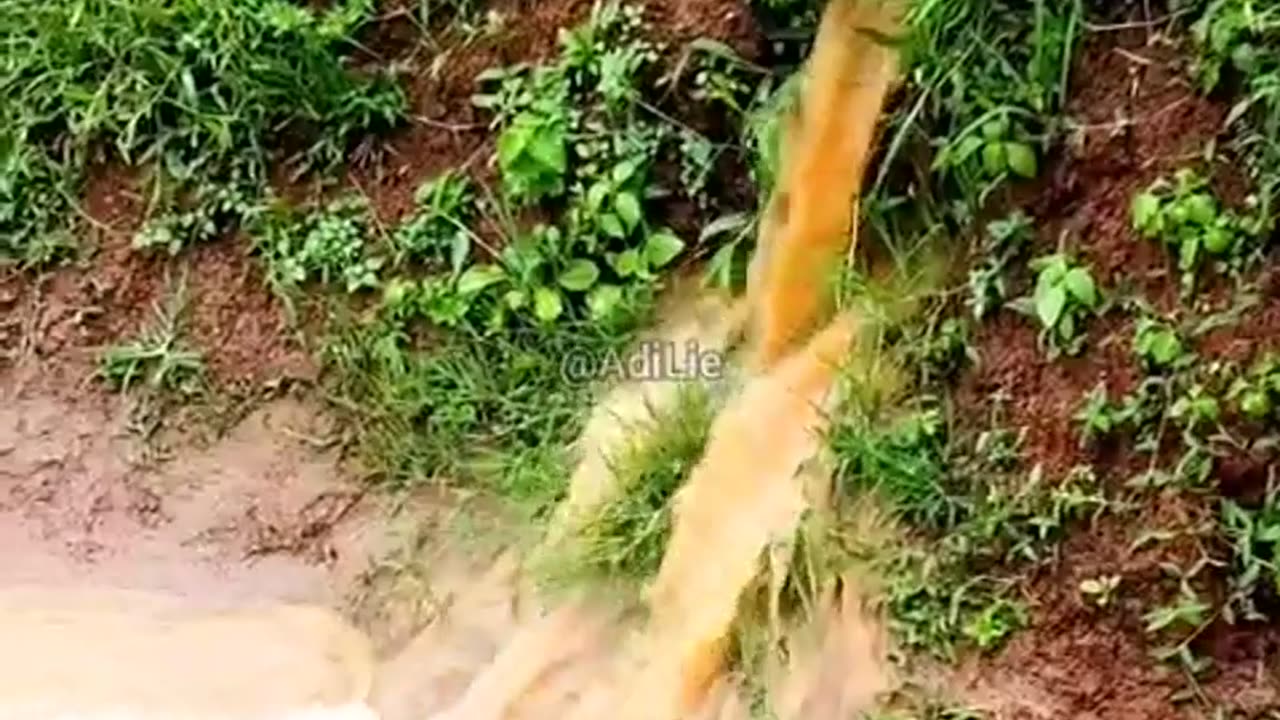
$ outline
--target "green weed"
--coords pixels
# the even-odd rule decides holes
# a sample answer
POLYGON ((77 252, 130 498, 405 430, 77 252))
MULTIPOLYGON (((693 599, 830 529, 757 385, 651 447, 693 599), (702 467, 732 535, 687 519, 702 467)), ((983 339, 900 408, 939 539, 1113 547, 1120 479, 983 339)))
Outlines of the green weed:
POLYGON ((1280 357, 1273 355, 1266 355, 1258 360, 1245 374, 1233 381, 1227 395, 1227 399, 1233 402, 1242 414, 1255 421, 1266 422, 1274 420, 1276 416, 1275 410, 1280 400, 1280 357))
POLYGON ((178 290, 167 303, 156 307, 153 320, 135 339, 106 349, 99 357, 99 377, 111 387, 125 394, 140 384, 148 393, 173 392, 190 395, 197 389, 203 378, 204 366, 201 354, 188 348, 181 338, 184 293, 178 290))
POLYGON ((1255 229, 1262 237, 1274 232, 1277 213, 1276 201, 1280 188, 1280 104, 1280 10, 1249 0, 1202 0, 1191 5, 1200 14, 1190 29, 1201 51, 1196 70, 1203 89, 1212 91, 1228 85, 1239 89, 1239 95, 1227 121, 1237 129, 1236 146, 1247 165, 1259 193, 1254 198, 1258 214, 1255 229))
POLYGON ((1005 218, 988 223, 983 246, 979 249, 982 259, 970 272, 968 280, 969 296, 967 301, 975 319, 981 321, 1009 299, 1006 278, 1007 271, 1012 263, 1024 252, 1034 237, 1034 229, 1031 218, 1021 211, 1015 211, 1005 218))
POLYGON ((369 252, 367 245, 371 222, 367 202, 360 196, 346 196, 330 203, 316 212, 301 211, 276 203, 263 213, 253 230, 255 249, 266 262, 268 281, 277 292, 286 296, 309 282, 317 282, 323 285, 335 284, 351 293, 377 288, 381 285, 380 272, 387 261, 384 257, 369 252))
POLYGON ((974 3, 967 0, 937 0, 911 4, 908 14, 907 62, 909 87, 901 109, 892 121, 888 137, 889 154, 870 195, 880 195, 898 151, 919 138, 931 145, 932 160, 928 168, 936 183, 922 199, 928 202, 940 199, 939 205, 961 222, 967 222, 992 191, 1009 179, 1037 175, 1040 157, 1058 134, 1057 113, 1063 104, 1084 10, 1078 1, 1038 2, 1030 8, 1015 2, 974 3))
POLYGON ((455 275, 462 271, 473 248, 473 235, 469 227, 478 211, 474 185, 469 178, 455 171, 448 171, 423 183, 415 194, 415 213, 397 228, 391 237, 396 266, 411 262, 423 263, 434 269, 448 268, 455 275))
MULTIPOLYGON (((1102 299, 1092 275, 1087 267, 1074 261, 1067 255, 1061 253, 1033 259, 1028 265, 1036 274, 1034 291, 1030 301, 1030 309, 1043 327, 1041 341, 1055 353, 1060 351, 1071 355, 1078 354, 1083 348, 1085 320, 1099 309, 1102 299)), ((1024 300, 1019 305, 1025 312, 1028 304, 1024 300)))
POLYGON ((1194 361, 1193 356, 1189 355, 1177 331, 1160 321, 1150 317, 1144 317, 1136 324, 1133 346, 1134 353, 1147 369, 1153 371, 1176 369, 1194 361))
MULTIPOLYGON (((11 0, 0 11, 0 25, 7 40, 0 47, 0 89, 9 100, 0 114, 0 236, 7 238, 0 247, 7 259, 39 259, 65 230, 78 181, 92 150, 105 145, 127 164, 154 164, 181 185, 216 178, 235 168, 260 182, 271 143, 287 136, 302 139, 300 161, 326 164, 340 159, 353 135, 395 123, 405 107, 402 92, 385 77, 352 74, 341 60, 350 36, 372 15, 370 0, 344 0, 321 12, 281 0, 203 0, 39 3, 28 0, 11 0)), ((171 246, 197 234, 207 225, 202 218, 178 218, 143 235, 142 244, 171 246)), ((229 209, 215 198, 211 215, 229 209)))
POLYGON ((1280 495, 1274 482, 1267 489, 1266 495, 1258 507, 1247 508, 1231 500, 1223 500, 1220 512, 1222 531, 1231 549, 1229 584, 1229 595, 1225 608, 1228 620, 1233 622, 1238 618, 1247 621, 1265 620, 1268 616, 1259 610, 1258 599, 1274 600, 1280 593, 1280 566, 1277 551, 1280 547, 1280 495))
POLYGON ((1133 226, 1146 238, 1159 240, 1169 246, 1178 256, 1178 267, 1183 273, 1183 288, 1188 291, 1194 287, 1196 272, 1208 258, 1214 258, 1239 269, 1249 253, 1258 234, 1256 220, 1247 220, 1220 206, 1217 200, 1207 189, 1207 181, 1188 168, 1176 173, 1173 180, 1161 179, 1134 198, 1132 205, 1133 226))

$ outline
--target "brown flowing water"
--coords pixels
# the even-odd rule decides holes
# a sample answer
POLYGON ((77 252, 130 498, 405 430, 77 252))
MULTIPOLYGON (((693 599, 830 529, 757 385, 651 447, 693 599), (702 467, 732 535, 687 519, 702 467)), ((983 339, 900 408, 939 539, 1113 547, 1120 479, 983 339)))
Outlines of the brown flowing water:
MULTIPOLYGON (((744 595, 766 573, 774 601, 780 592, 792 541, 807 510, 821 506, 829 479, 823 474, 821 433, 836 402, 840 367, 865 324, 853 311, 836 315, 828 279, 838 270, 855 237, 856 203, 885 97, 897 75, 896 56, 879 38, 896 29, 897 7, 874 0, 831 0, 820 26, 798 105, 784 121, 781 173, 765 213, 745 299, 686 292, 653 337, 718 353, 737 349, 737 376, 720 381, 729 397, 711 425, 704 454, 673 500, 672 529, 659 570, 636 608, 577 599, 545 607, 522 567, 530 554, 509 553, 486 573, 457 577, 452 601, 420 635, 379 663, 370 641, 335 614, 299 605, 199 612, 171 607, 159 596, 22 591, 0 594, 0 705, 2 717, 88 717, 89 711, 147 709, 116 717, 282 717, 309 706, 332 717, 377 717, 383 720, 739 719, 752 714, 746 681, 727 662, 744 595)), ((771 711, 780 719, 835 720, 867 708, 891 685, 881 632, 854 578, 822 589, 809 613, 784 621, 770 609, 771 633, 787 635, 788 657, 771 663, 763 679, 771 711)), ((649 434, 679 404, 680 380, 622 384, 596 406, 577 447, 580 463, 537 556, 573 539, 587 517, 627 490, 612 473, 611 459, 649 434)))

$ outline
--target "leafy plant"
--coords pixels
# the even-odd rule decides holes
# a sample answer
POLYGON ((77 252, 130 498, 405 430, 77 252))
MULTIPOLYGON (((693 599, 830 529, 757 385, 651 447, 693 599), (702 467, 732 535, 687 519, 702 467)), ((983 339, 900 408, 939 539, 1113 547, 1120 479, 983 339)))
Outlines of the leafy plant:
POLYGON ((144 250, 164 250, 171 256, 192 245, 217 239, 239 223, 252 224, 260 206, 256 201, 257 188, 240 180, 222 183, 199 183, 189 201, 190 209, 170 211, 148 221, 133 238, 133 247, 144 250))
POLYGON ((988 178, 1001 179, 1011 174, 1027 179, 1034 178, 1038 173, 1038 165, 1035 150, 1027 143, 1012 138, 1012 121, 1007 113, 999 113, 982 123, 973 131, 951 144, 946 145, 935 161, 934 169, 961 166, 972 162, 988 178))
POLYGON ((423 183, 415 194, 416 213, 396 228, 390 239, 395 255, 395 262, 398 266, 410 261, 426 263, 435 267, 447 266, 453 274, 460 273, 468 260, 472 247, 472 233, 467 225, 475 218, 477 208, 473 185, 469 178, 455 171, 446 172, 423 183))
POLYGON ((1183 366, 1192 361, 1176 331, 1164 323, 1149 317, 1144 317, 1137 323, 1133 344, 1134 352, 1146 368, 1153 370, 1165 370, 1183 366))
POLYGON ((1280 400, 1280 357, 1269 354, 1259 359, 1244 376, 1238 378, 1233 381, 1227 395, 1227 399, 1234 402, 1242 414, 1255 421, 1268 421, 1276 418, 1276 409, 1280 400))
POLYGON ((1266 616, 1259 610, 1258 599, 1280 597, 1280 567, 1277 563, 1277 551, 1280 546, 1280 494, 1274 484, 1269 486, 1260 507, 1246 508, 1229 499, 1223 499, 1220 513, 1223 534, 1231 546, 1231 574, 1229 578, 1230 593, 1227 604, 1228 619, 1233 622, 1238 617, 1248 621, 1265 620, 1266 616))
MULTIPOLYGON (((892 120, 889 147, 904 145, 907 137, 917 132, 928 138, 934 152, 931 170, 939 184, 934 193, 947 199, 946 211, 965 222, 992 191, 1011 177, 1030 177, 1038 174, 1038 155, 1057 132, 1056 113, 1065 99, 1072 61, 1082 25, 1083 8, 1080 2, 1038 3, 1032 8, 1003 0, 983 4, 949 1, 913 4, 906 13, 909 32, 905 45, 909 87, 903 112, 892 120)), ((882 183, 877 182, 870 195, 877 195, 882 183)))
POLYGON ((1061 253, 1033 259, 1028 265, 1036 274, 1034 293, 1031 299, 1033 310, 1043 329, 1042 338, 1054 351, 1064 350, 1069 354, 1077 354, 1083 346, 1083 324, 1088 315, 1096 312, 1101 304, 1101 298, 1092 275, 1086 266, 1077 264, 1066 255, 1061 253))
POLYGON ((99 376, 111 387, 126 394, 140 382, 148 392, 173 391, 189 394, 195 390, 202 379, 204 368, 201 354, 188 348, 181 338, 181 316, 184 300, 183 292, 177 292, 165 306, 157 305, 153 321, 135 339, 106 349, 99 357, 99 376))
MULTIPOLYGON (((10 100, 0 111, 0 233, 0 250, 8 259, 45 257, 70 222, 68 214, 92 148, 106 146, 127 164, 153 163, 178 184, 196 183, 198 175, 213 179, 238 167, 255 185, 264 178, 268 143, 284 131, 296 140, 304 162, 326 164, 340 160, 354 134, 390 126, 403 115, 405 96, 389 78, 376 73, 352 74, 343 61, 349 38, 372 16, 370 0, 343 0, 316 11, 285 1, 241 2, 234 0, 133 0, 105 3, 83 0, 55 3, 14 0, 6 3, 0 23, 8 40, 0 48, 0 88, 10 100)), ((211 209, 184 209, 140 236, 143 245, 171 247, 206 231, 209 219, 241 207, 214 196, 211 209)))
POLYGON ((968 303, 976 320, 982 320, 1007 299, 1006 274, 1008 267, 1025 250, 1033 236, 1032 219, 1020 210, 1001 220, 992 221, 986 228, 985 241, 981 249, 982 261, 970 270, 968 281, 969 293, 968 303))
POLYGON ((333 201, 318 212, 300 212, 278 205, 264 213, 254 232, 255 248, 266 259, 269 283, 280 292, 286 293, 311 281, 326 285, 337 284, 349 293, 380 287, 379 273, 385 263, 385 258, 367 252, 366 245, 370 232, 367 202, 357 196, 347 196, 333 201))
POLYGON ((1080 423, 1082 441, 1086 443, 1109 435, 1124 425, 1129 418, 1122 408, 1114 406, 1110 401, 1107 394, 1105 384, 1100 383, 1089 392, 1082 407, 1074 417, 1080 423))
POLYGON ((1248 241, 1256 236, 1256 225, 1220 207, 1217 200, 1207 189, 1207 181, 1192 170, 1184 168, 1176 173, 1172 182, 1162 178, 1134 198, 1132 205, 1132 223, 1143 237, 1160 240, 1177 253, 1180 267, 1184 274, 1184 288, 1193 286, 1195 274, 1208 256, 1239 264, 1248 248, 1248 241))
POLYGON ((1080 582, 1079 588, 1082 595, 1098 608, 1107 608, 1114 601, 1114 596, 1120 585, 1122 578, 1118 575, 1107 575, 1086 579, 1080 582))

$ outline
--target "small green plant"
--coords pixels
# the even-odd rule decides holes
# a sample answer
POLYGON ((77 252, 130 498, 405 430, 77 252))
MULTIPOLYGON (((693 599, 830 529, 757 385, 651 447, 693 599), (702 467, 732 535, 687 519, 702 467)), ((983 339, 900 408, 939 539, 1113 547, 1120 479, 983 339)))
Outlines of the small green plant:
POLYGON ((1211 658, 1196 655, 1191 645, 1217 615, 1212 605, 1205 601, 1192 585, 1192 581, 1206 565, 1203 559, 1189 570, 1167 565, 1166 571, 1178 576, 1179 593, 1172 601, 1152 609, 1143 615, 1146 633, 1156 639, 1168 639, 1165 643, 1153 650, 1152 654, 1159 662, 1173 664, 1193 679, 1202 675, 1211 666, 1211 658))
POLYGON ((1084 338, 1084 321, 1099 309, 1101 298, 1093 277, 1088 268, 1075 262, 1067 255, 1060 253, 1034 259, 1028 265, 1036 274, 1034 292, 1031 298, 1031 308, 1043 328, 1042 339, 1055 353, 1060 350, 1075 355, 1082 349, 1084 338))
POLYGON ((1135 196, 1132 205, 1132 219, 1134 227, 1143 237, 1162 241, 1178 255, 1178 267, 1183 273, 1184 289, 1194 286, 1195 274, 1208 258, 1216 258, 1239 266, 1250 249, 1249 243, 1256 237, 1256 226, 1220 206, 1217 199, 1207 188, 1208 182, 1193 170, 1184 168, 1176 173, 1172 181, 1161 178, 1145 191, 1135 196))
POLYGON ((156 306, 153 321, 133 340, 109 348, 100 355, 98 374, 109 386, 123 393, 127 393, 140 383, 147 392, 169 391, 190 394, 196 390, 202 380, 204 368, 201 354, 187 347, 181 337, 181 315, 184 303, 184 293, 179 289, 165 306, 156 306))
POLYGON ((1082 580, 1078 588, 1082 595, 1088 602, 1096 607, 1104 609, 1111 605, 1122 579, 1119 575, 1106 575, 1082 580))
POLYGON ((968 280, 969 296, 967 301, 975 319, 981 321, 1008 299, 1006 280, 1007 270, 1026 248, 1034 236, 1033 220, 1019 209, 1003 219, 994 221, 988 224, 984 243, 981 249, 982 261, 970 271, 968 280))
POLYGON ((349 293, 380 287, 379 273, 385 263, 383 256, 370 254, 366 247, 370 236, 368 203, 359 196, 347 196, 334 201, 315 212, 301 212, 280 205, 268 210, 254 229, 255 247, 267 262, 269 283, 279 292, 286 294, 309 282, 318 282, 324 285, 336 284, 349 293))
POLYGON ((1129 418, 1123 408, 1113 405, 1108 396, 1104 382, 1099 384, 1088 393, 1082 406, 1075 416, 1076 421, 1080 423, 1082 443, 1087 443, 1106 437, 1123 426, 1129 418))
POLYGON ((1243 415, 1255 421, 1266 422, 1276 418, 1276 409, 1280 404, 1280 356, 1269 354, 1258 360, 1245 375, 1234 380, 1229 388, 1227 399, 1233 403, 1243 415))
POLYGON ((1169 412, 1171 418, 1180 423, 1188 433, 1196 433, 1219 423, 1221 413, 1221 406, 1218 398, 1213 395, 1202 384, 1193 384, 1174 403, 1169 412))
MULTIPOLYGON (((911 80, 903 106, 910 109, 894 117, 888 134, 890 147, 901 146, 910 135, 922 133, 935 150, 931 167, 940 197, 947 198, 943 211, 962 222, 968 222, 992 191, 1011 178, 1035 177, 1039 169, 1038 154, 1058 131, 1055 115, 1065 99, 1071 67, 1082 26, 1083 6, 1076 2, 1038 4, 1032 11, 1016 3, 999 0, 989 3, 931 2, 911 6, 906 14, 909 31, 905 46, 911 80)), ((882 184, 877 181, 869 194, 878 195, 882 184)))
POLYGON ((1187 352, 1177 332, 1166 324, 1150 317, 1144 317, 1137 322, 1133 344, 1134 353, 1148 370, 1169 370, 1185 366, 1195 360, 1187 352))
POLYGON ((1258 599, 1280 596, 1280 497, 1274 482, 1269 485, 1261 504, 1255 508, 1247 508, 1229 499, 1223 499, 1220 515, 1223 533, 1231 548, 1231 573, 1229 577, 1230 594, 1226 605, 1227 619, 1233 622, 1238 618, 1248 621, 1266 620, 1266 616, 1259 610, 1258 599))
POLYGON ((1216 0, 1201 5, 1202 13, 1192 26, 1192 32, 1201 52, 1196 69, 1203 88, 1213 92, 1229 82, 1239 87, 1240 95, 1228 119, 1237 136, 1236 145, 1257 188, 1257 194, 1247 198, 1246 203, 1257 211, 1255 233, 1263 238, 1274 232, 1277 210, 1276 202, 1280 194, 1280 111, 1280 93, 1277 89, 1277 80, 1280 76, 1280 10, 1249 0, 1216 0))
POLYGON ((934 165, 935 169, 960 166, 970 162, 981 169, 981 173, 991 179, 1001 179, 1011 174, 1028 180, 1038 175, 1038 165, 1035 151, 1029 143, 1013 138, 1013 125, 1008 114, 1000 113, 982 123, 971 132, 945 147, 938 155, 934 165))
POLYGON ((252 224, 255 215, 260 207, 256 201, 257 190, 252 184, 241 181, 232 181, 224 183, 200 183, 190 198, 189 209, 172 211, 149 220, 133 238, 133 247, 143 250, 163 250, 172 256, 189 246, 218 239, 239 223, 252 224))
POLYGON ((941 413, 933 408, 903 417, 889 425, 852 410, 841 418, 830 433, 829 444, 839 461, 837 476, 844 492, 850 493, 865 489, 877 492, 899 513, 913 522, 929 527, 950 524, 956 507, 945 486, 945 466, 944 462, 945 430, 941 413))
POLYGON ((473 242, 468 225, 475 217, 477 208, 474 188, 469 178, 455 171, 448 171, 420 185, 415 196, 415 214, 396 228, 390 239, 394 253, 396 266, 411 262, 424 263, 436 269, 446 267, 455 275, 461 272, 469 258, 473 242))

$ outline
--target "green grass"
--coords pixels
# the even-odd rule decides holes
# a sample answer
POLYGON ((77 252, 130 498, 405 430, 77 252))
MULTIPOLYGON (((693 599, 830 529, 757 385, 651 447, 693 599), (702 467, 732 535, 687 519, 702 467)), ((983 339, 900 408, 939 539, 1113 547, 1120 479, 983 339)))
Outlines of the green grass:
POLYGON ((550 587, 596 582, 623 583, 638 587, 656 575, 671 532, 674 495, 702 457, 714 415, 719 408, 711 388, 692 382, 681 390, 680 400, 659 421, 654 430, 626 448, 614 459, 611 468, 620 493, 582 523, 569 545, 541 569, 550 587))
POLYGON ((185 306, 185 293, 181 284, 167 302, 154 308, 153 318, 133 339, 104 349, 99 358, 99 375, 104 382, 122 393, 137 389, 152 393, 167 392, 191 394, 203 380, 204 364, 200 353, 189 348, 182 338, 182 316, 185 306))
POLYGON ((142 244, 172 246, 205 234, 202 225, 240 207, 208 196, 217 187, 261 183, 272 148, 288 142, 298 147, 295 163, 327 165, 342 159, 352 136, 396 123, 404 109, 403 92, 385 77, 352 72, 342 57, 353 48, 349 40, 375 9, 370 0, 346 0, 318 13, 283 0, 76 1, 57 3, 8 0, 0 8, 0 89, 6 97, 0 128, 0 260, 36 262, 52 258, 55 249, 69 246, 69 225, 87 164, 97 152, 106 151, 127 164, 152 165, 161 172, 169 202, 190 201, 214 204, 204 218, 167 220, 144 236, 142 244))

